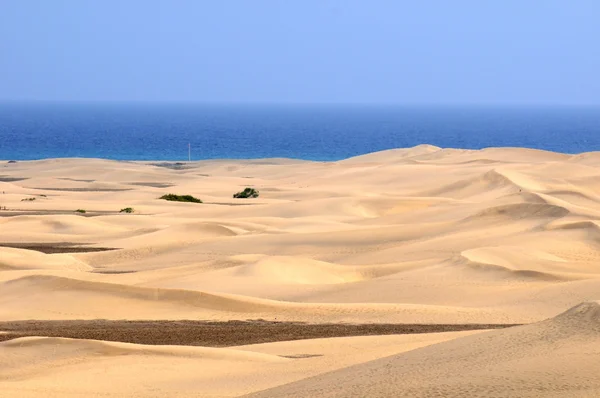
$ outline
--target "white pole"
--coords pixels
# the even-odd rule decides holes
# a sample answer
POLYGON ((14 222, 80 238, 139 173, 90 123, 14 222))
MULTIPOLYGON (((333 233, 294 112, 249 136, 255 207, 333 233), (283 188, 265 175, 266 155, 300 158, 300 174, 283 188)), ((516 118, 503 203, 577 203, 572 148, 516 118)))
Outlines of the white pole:
POLYGON ((191 143, 189 143, 188 146, 188 161, 192 162, 191 161, 191 143))

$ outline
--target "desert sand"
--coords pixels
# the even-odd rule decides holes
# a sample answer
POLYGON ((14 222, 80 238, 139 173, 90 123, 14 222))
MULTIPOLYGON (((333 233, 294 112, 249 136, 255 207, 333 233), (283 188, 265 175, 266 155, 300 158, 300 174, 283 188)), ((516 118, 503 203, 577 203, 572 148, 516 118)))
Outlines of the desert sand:
POLYGON ((600 286, 600 153, 572 155, 518 148, 493 148, 475 151, 422 146, 390 150, 329 163, 284 159, 198 161, 189 163, 112 161, 96 159, 53 159, 0 164, 0 391, 2 397, 235 397, 331 397, 600 397, 600 286), (402 324, 457 325, 456 332, 446 326, 437 333, 366 335, 305 334, 300 341, 280 337, 251 345, 244 339, 210 346, 182 343, 152 344, 31 334, 13 335, 7 324, 23 321, 124 320, 154 321, 157 329, 164 321, 250 321, 286 325, 384 325, 402 324), (157 199, 167 193, 190 194, 202 199, 203 204, 171 202, 157 199), (231 196, 249 186, 261 191, 257 199, 235 199, 231 196), (488 325, 487 330, 465 330, 466 325, 488 325), (135 210, 130 214, 118 212, 128 206, 135 210), (521 325, 492 330, 494 325, 521 325))

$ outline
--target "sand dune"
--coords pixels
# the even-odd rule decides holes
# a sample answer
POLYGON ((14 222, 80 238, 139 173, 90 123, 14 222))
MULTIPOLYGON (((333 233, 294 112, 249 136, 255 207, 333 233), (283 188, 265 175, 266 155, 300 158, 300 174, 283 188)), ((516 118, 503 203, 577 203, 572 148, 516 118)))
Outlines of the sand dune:
POLYGON ((530 397, 597 396, 600 392, 600 381, 597 376, 600 366, 600 306, 597 302, 588 302, 577 306, 552 319, 529 325, 482 333, 369 362, 318 376, 248 396, 257 397, 360 397, 364 396, 377 397, 487 396, 504 397, 530 397))
POLYGON ((155 346, 85 340, 38 337, 23 338, 0 343, 0 387, 6 396, 60 396, 65 393, 69 396, 114 397, 133 394, 148 397, 214 397, 237 396, 294 381, 314 375, 425 346, 480 332, 476 331, 416 335, 351 337, 261 344, 227 348, 155 346), (9 382, 18 379, 21 385, 9 382))
POLYGON ((47 255, 36 251, 16 249, 12 248, 0 247, 0 270, 58 270, 81 271, 91 271, 93 268, 84 262, 66 254, 47 255))
MULTIPOLYGON (((364 396, 371 387, 380 396, 596 396, 596 387, 588 370, 575 371, 575 358, 593 370, 597 363, 583 352, 595 352, 596 337, 584 323, 595 324, 593 303, 556 317, 579 303, 600 300, 600 158, 597 153, 571 155, 519 148, 447 149, 425 145, 358 156, 337 162, 317 162, 282 159, 204 161, 178 164, 174 162, 123 162, 94 159, 53 159, 0 164, 0 320, 130 319, 135 320, 248 320, 369 323, 532 324, 458 339, 373 362, 368 361, 409 350, 400 335, 383 349, 372 338, 361 353, 347 354, 348 345, 336 346, 323 357, 283 358, 272 350, 250 360, 236 350, 216 360, 201 348, 156 349, 92 342, 34 339, 2 343, 0 350, 29 358, 29 364, 0 362, 1 389, 8 396, 89 396, 84 384, 104 372, 117 383, 97 389, 98 395, 187 396, 235 396, 307 379, 264 395, 292 394, 302 391, 334 396, 364 396), (204 199, 202 204, 169 202, 157 198, 167 193, 190 194, 204 199), (63 381, 53 386, 51 347, 56 347, 63 381), (233 194, 249 186, 261 191, 258 199, 233 199, 233 194), (144 368, 132 359, 144 357, 154 379, 135 376, 144 368), (113 250, 80 253, 82 247, 113 250), (33 365, 46 354, 48 367, 33 365), (460 374, 451 374, 458 364, 466 370, 460 374), (203 363, 222 361, 222 369, 203 363), (510 373, 511 357, 518 372, 510 373), (305 379, 337 369, 336 373, 305 379), (130 206, 134 213, 119 213, 130 206)), ((310 354, 309 342, 288 342, 283 353, 310 354)), ((323 352, 325 343, 314 342, 323 352)))
POLYGON ((0 314, 3 320, 38 319, 48 320, 57 319, 146 319, 273 319, 283 321, 321 322, 388 323, 400 322, 415 323, 505 323, 506 318, 484 308, 441 305, 378 303, 369 304, 325 303, 304 303, 271 300, 252 297, 192 290, 145 287, 102 282, 96 280, 103 275, 94 275, 94 280, 79 279, 37 274, 24 276, 2 282, 3 299, 0 314))
POLYGON ((441 148, 435 146, 423 144, 412 148, 404 148, 388 150, 375 153, 357 156, 346 159, 339 162, 341 164, 361 164, 368 163, 381 164, 381 162, 392 162, 416 157, 439 152, 441 148))

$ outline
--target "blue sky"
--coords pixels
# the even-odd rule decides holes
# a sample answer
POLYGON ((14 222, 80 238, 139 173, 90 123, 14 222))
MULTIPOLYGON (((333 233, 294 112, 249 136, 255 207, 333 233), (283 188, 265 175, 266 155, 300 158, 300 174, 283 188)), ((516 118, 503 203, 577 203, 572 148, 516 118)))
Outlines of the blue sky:
POLYGON ((117 101, 181 101, 267 103, 483 104, 600 104, 600 1, 594 0, 417 0, 163 0, 0 0, 0 100, 117 101))

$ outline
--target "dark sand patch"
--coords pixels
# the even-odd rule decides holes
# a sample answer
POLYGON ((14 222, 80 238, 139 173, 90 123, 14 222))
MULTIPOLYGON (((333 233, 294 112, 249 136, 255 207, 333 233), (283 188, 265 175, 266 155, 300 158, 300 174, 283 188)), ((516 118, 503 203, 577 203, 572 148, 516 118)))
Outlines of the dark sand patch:
POLYGON ((45 187, 33 187, 30 189, 43 190, 55 191, 76 192, 114 192, 129 191, 133 189, 129 188, 67 188, 45 187))
POLYGON ((204 204, 208 204, 226 206, 247 206, 260 205, 265 203, 228 203, 210 202, 204 202, 204 204))
POLYGON ((78 182, 82 182, 91 183, 96 181, 97 180, 91 179, 84 179, 66 178, 67 177, 60 178, 60 177, 56 179, 63 180, 65 180, 78 182))
POLYGON ((131 270, 121 270, 105 269, 99 268, 101 269, 96 269, 90 272, 93 272, 91 273, 108 274, 122 274, 135 273, 139 271, 131 270))
POLYGON ((160 163, 150 163, 150 165, 154 166, 167 168, 175 170, 181 170, 193 168, 193 166, 185 163, 179 162, 162 162, 160 163))
POLYGON ((147 187, 160 188, 166 188, 174 186, 174 184, 167 183, 163 183, 141 182, 130 182, 129 185, 143 186, 147 187))
POLYGON ((293 322, 277 322, 258 320, 220 322, 212 321, 130 321, 108 320, 78 320, 44 321, 30 320, 28 321, 0 322, 0 331, 7 332, 0 335, 0 341, 29 336, 42 336, 100 340, 155 345, 178 345, 220 347, 306 339, 355 336, 431 333, 470 330, 498 329, 517 325, 495 324, 316 324, 293 322))
POLYGON ((16 209, 8 209, 4 210, 0 209, 0 217, 9 217, 27 215, 76 215, 84 217, 92 217, 106 215, 114 215, 121 213, 118 211, 86 211, 86 213, 78 213, 74 211, 60 210, 38 210, 16 209))
POLYGON ((63 253, 75 253, 98 252, 103 251, 118 250, 118 248, 90 247, 86 247, 79 244, 64 242, 56 242, 52 243, 0 243, 0 247, 4 247, 37 251, 48 254, 63 253))
POLYGON ((301 359, 308 358, 324 356, 321 354, 297 354, 295 355, 280 355, 281 357, 293 359, 301 359))
POLYGON ((0 182, 8 182, 6 183, 21 181, 26 180, 29 178, 21 177, 16 177, 0 176, 0 182))

